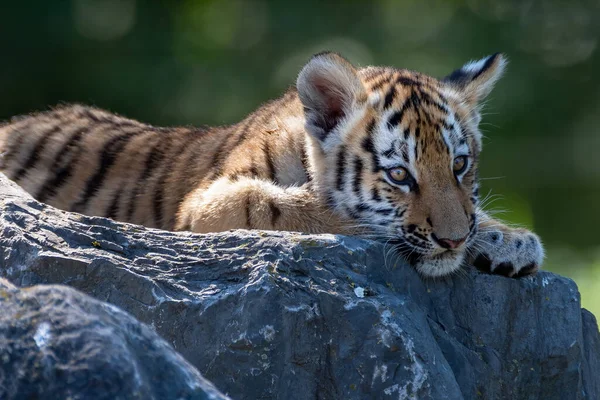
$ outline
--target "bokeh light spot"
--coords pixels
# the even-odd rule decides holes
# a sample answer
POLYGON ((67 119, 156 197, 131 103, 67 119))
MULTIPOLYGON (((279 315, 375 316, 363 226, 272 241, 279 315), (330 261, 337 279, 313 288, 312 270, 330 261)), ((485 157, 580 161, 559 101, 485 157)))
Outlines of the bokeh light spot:
POLYGON ((78 33, 87 38, 102 41, 107 41, 117 39, 126 35, 134 27, 136 16, 136 0, 73 0, 72 4, 73 8, 73 16, 76 29, 78 33))

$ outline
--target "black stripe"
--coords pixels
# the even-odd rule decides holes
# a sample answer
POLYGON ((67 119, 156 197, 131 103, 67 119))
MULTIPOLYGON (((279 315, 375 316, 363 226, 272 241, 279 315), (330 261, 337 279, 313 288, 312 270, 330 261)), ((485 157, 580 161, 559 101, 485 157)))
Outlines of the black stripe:
POLYGON ((362 144, 362 148, 366 151, 370 153, 374 153, 375 151, 374 146, 373 139, 371 135, 368 135, 363 139, 362 144))
POLYGON ((362 144, 362 148, 366 151, 370 153, 374 153, 375 149, 374 148, 373 139, 371 136, 367 136, 363 139, 362 144))
POLYGON ((344 175, 346 168, 346 146, 341 146, 338 155, 336 171, 336 186, 337 190, 344 190, 344 175))
POLYGON ((338 153, 336 172, 336 187, 338 191, 342 191, 344 187, 344 178, 346 163, 345 154, 346 148, 342 145, 338 153))
POLYGON ((17 183, 39 160, 40 156, 44 149, 46 145, 52 136, 54 134, 61 131, 61 125, 57 125, 50 130, 44 133, 42 138, 36 143, 33 150, 29 155, 25 163, 21 167, 14 175, 12 178, 17 183))
POLYGON ((411 181, 410 189, 415 195, 419 195, 420 193, 420 187, 418 183, 413 179, 411 181))
POLYGON ((245 140, 255 119, 258 117, 257 112, 249 117, 245 123, 238 129, 233 131, 229 131, 229 136, 222 141, 214 152, 212 161, 213 171, 207 179, 213 179, 221 175, 223 165, 228 156, 245 140), (225 151, 226 146, 232 141, 235 141, 235 143, 225 151))
POLYGON ((442 103, 447 104, 448 102, 444 95, 443 96, 440 92, 436 92, 437 95, 442 102, 442 103))
POLYGON ((253 159, 251 161, 251 165, 249 170, 251 178, 252 177, 259 177, 259 173, 256 165, 253 159))
POLYGON ((448 131, 454 131, 455 127, 454 124, 448 123, 449 122, 445 121, 446 120, 442 121, 442 126, 448 131))
POLYGON ((405 142, 401 148, 401 154, 403 159, 405 163, 409 164, 409 160, 408 147, 407 143, 405 142))
POLYGON ((418 107, 419 114, 422 114, 425 120, 428 124, 431 124, 431 118, 430 113, 425 110, 420 104, 425 103, 427 106, 427 102, 422 99, 423 92, 419 90, 415 92, 416 96, 419 100, 419 109, 418 107))
POLYGON ((301 161, 306 177, 309 182, 312 180, 310 173, 308 162, 308 156, 306 150, 306 144, 303 140, 301 147, 301 161))
POLYGON ((141 191, 145 186, 146 181, 156 167, 163 159, 164 155, 160 148, 162 143, 163 142, 159 138, 147 155, 141 176, 137 178, 135 186, 128 200, 128 204, 126 220, 129 222, 133 222, 132 220, 135 210, 136 201, 141 191))
POLYGON ((419 151, 419 147, 420 141, 415 141, 415 146, 414 150, 415 154, 415 160, 419 159, 418 158, 419 151))
POLYGON ((210 177, 215 177, 221 174, 222 165, 225 160, 226 156, 223 156, 224 149, 232 137, 235 132, 229 132, 229 135, 222 140, 215 150, 213 154, 211 163, 209 164, 213 166, 213 172, 210 177))
POLYGON ((358 194, 361 193, 362 189, 361 184, 362 184, 363 164, 362 160, 361 159, 357 157, 354 161, 354 173, 353 188, 354 192, 358 194))
POLYGON ((161 160, 167 159, 163 164, 162 170, 158 171, 158 177, 155 183, 154 188, 152 202, 155 226, 159 228, 163 228, 163 209, 164 189, 164 185, 166 177, 170 171, 170 167, 174 158, 167 158, 166 155, 170 147, 170 143, 167 143, 165 149, 163 150, 161 160))
POLYGON ((234 145, 229 149, 228 153, 232 152, 245 141, 247 137, 250 132, 253 125, 253 123, 259 116, 258 114, 254 114, 250 119, 248 122, 236 137, 236 140, 234 145))
POLYGON ((378 214, 385 215, 389 215, 393 213, 394 213, 395 210, 392 208, 386 208, 382 209, 374 209, 374 212, 378 214))
POLYGON ((381 88, 386 84, 390 84, 391 82, 389 77, 384 77, 386 78, 383 78, 378 82, 372 85, 370 88, 371 91, 375 91, 381 88))
MULTIPOLYGON (((138 192, 141 186, 144 182, 145 178, 141 179, 144 175, 149 174, 150 170, 144 167, 141 177, 137 179, 129 199, 127 221, 131 223, 131 216, 129 213, 133 214, 134 199, 138 196, 138 192), (143 181, 140 183, 140 179, 143 181)), ((124 192, 124 183, 123 185, 119 185, 120 187, 114 196, 110 206, 105 215, 109 218, 117 219, 118 213, 120 209, 119 204, 124 192)), ((156 148, 154 147, 151 152, 156 148)), ((146 164, 149 162, 146 160, 146 164)), ((150 132, 154 133, 153 131, 150 132)))
POLYGON ((94 114, 90 108, 84 106, 82 114, 88 119, 95 123, 105 122, 107 121, 102 121, 94 114))
POLYGON ((414 237, 410 236, 406 236, 406 238, 405 239, 414 246, 420 248, 425 249, 427 248, 425 244, 420 240, 414 237))
POLYGON ((379 161, 379 157, 375 150, 374 145, 373 139, 375 132, 375 119, 372 119, 367 126, 367 136, 363 139, 362 144, 362 148, 366 151, 370 153, 372 158, 372 169, 374 173, 380 170, 379 161))
POLYGON ((235 171, 237 172, 234 172, 230 173, 225 176, 230 182, 236 182, 238 181, 240 177, 239 172, 235 171))
POLYGON ((479 69, 477 73, 475 73, 471 79, 471 80, 475 80, 492 66, 493 62, 497 59, 500 53, 495 53, 486 60, 483 66, 479 69))
MULTIPOLYGON (((176 155, 180 165, 184 165, 185 170, 195 171, 189 166, 196 165, 195 158, 200 154, 202 154, 202 150, 205 144, 204 137, 208 135, 208 131, 200 129, 193 129, 189 132, 193 135, 190 139, 188 148, 180 156, 176 155)), ((204 175, 199 172, 191 172, 189 176, 186 176, 184 180, 181 180, 186 183, 180 185, 177 189, 177 193, 175 197, 182 199, 195 187, 204 179, 204 175)), ((206 171, 206 169, 211 167, 211 165, 202 166, 202 171, 206 171)))
POLYGON ((418 153, 417 155, 418 147, 418 140, 415 144, 414 148, 413 146, 414 160, 417 160, 418 158, 418 153))
POLYGON ((84 211, 91 198, 103 184, 107 173, 114 163, 117 157, 123 149, 129 142, 130 139, 142 133, 147 132, 147 128, 142 128, 142 129, 125 133, 124 133, 109 140, 103 147, 100 158, 100 164, 97 170, 92 177, 87 180, 85 189, 81 198, 70 207, 71 211, 79 212, 84 211))
POLYGON ((370 211, 370 212, 374 211, 372 207, 365 203, 359 203, 359 204, 355 206, 355 211, 358 213, 362 213, 365 211, 370 211))
POLYGON ((382 153, 383 156, 387 158, 391 158, 397 154, 395 147, 395 145, 396 141, 393 141, 390 148, 386 150, 382 153))
MULTIPOLYGON (((4 167, 8 167, 9 163, 15 155, 19 153, 20 147, 24 140, 27 135, 21 131, 23 131, 29 128, 30 122, 22 127, 10 127, 11 131, 10 135, 17 135, 17 138, 15 139, 15 143, 13 143, 3 156, 2 159, 2 163, 4 167)), ((23 121, 18 121, 17 123, 23 121)))
POLYGON ((84 107, 80 116, 88 119, 96 123, 105 123, 110 125, 116 128, 129 128, 133 126, 159 130, 166 129, 164 128, 153 128, 149 125, 141 123, 137 121, 122 117, 114 114, 110 114, 105 112, 101 110, 88 107, 84 107), (100 116, 94 114, 95 111, 101 114, 100 116))
POLYGON ((474 74, 465 70, 462 68, 454 71, 448 76, 442 80, 446 82, 451 82, 460 85, 466 85, 476 79, 482 74, 490 68, 495 60, 496 60, 500 53, 496 53, 487 58, 483 66, 474 74))
POLYGON ((413 235, 422 240, 427 242, 428 240, 429 239, 425 236, 417 232, 413 232, 413 235))
POLYGON ((116 219, 118 215, 119 207, 119 202, 123 192, 123 187, 119 188, 110 205, 105 215, 109 218, 114 219, 116 219))
POLYGON ((372 200, 376 201, 377 202, 381 202, 382 200, 382 199, 377 188, 375 187, 373 188, 372 189, 372 193, 371 191, 372 196, 372 200))
POLYGON ((440 103, 431 96, 430 94, 420 90, 419 93, 421 97, 421 99, 425 104, 436 107, 439 111, 447 112, 448 110, 446 106, 440 103))
POLYGON ((394 99, 396 92, 396 88, 394 84, 392 84, 387 94, 386 94, 384 103, 383 108, 386 109, 391 105, 394 99))
POLYGON ((467 72, 461 68, 452 72, 451 74, 445 77, 442 81, 445 82, 449 82, 458 85, 462 86, 467 84, 469 80, 469 76, 467 72))
POLYGON ((53 178, 45 182, 43 186, 39 189, 34 197, 41 202, 46 202, 46 200, 52 198, 68 180, 72 176, 73 168, 77 163, 82 150, 79 144, 89 129, 89 125, 78 129, 69 140, 64 143, 50 169, 54 174, 53 178), (70 160, 66 158, 73 152, 75 153, 70 160))
POLYGON ((267 169, 268 179, 273 182, 277 184, 276 171, 273 159, 271 154, 269 142, 268 141, 264 141, 263 145, 264 157, 267 165, 267 169))
POLYGON ((366 151, 372 153, 376 152, 375 151, 373 141, 374 132, 375 126, 375 119, 373 119, 367 124, 366 131, 366 135, 362 142, 362 148, 366 151))
POLYGON ((274 229, 277 222, 281 215, 281 211, 275 204, 272 200, 269 202, 269 206, 271 213, 271 225, 274 229))
POLYGON ((422 85, 421 83, 409 77, 404 76, 400 76, 396 81, 396 84, 399 84, 405 86, 421 87, 422 85))
POLYGON ((377 80, 382 77, 387 78, 384 72, 375 69, 372 70, 368 72, 370 73, 365 73, 364 80, 365 85, 373 84, 375 80, 377 80))
POLYGON ((403 117, 404 112, 406 111, 408 107, 408 103, 404 103, 400 110, 395 111, 390 117, 388 121, 389 126, 393 129, 397 127, 400 123, 403 117))
POLYGON ((166 225, 163 216, 163 207, 165 194, 171 192, 167 190, 166 183, 168 177, 172 172, 172 166, 176 159, 176 155, 180 154, 189 144, 187 140, 184 137, 180 146, 178 147, 172 152, 170 158, 166 155, 171 146, 169 145, 163 152, 163 158, 167 158, 163 168, 159 174, 160 174, 155 186, 155 189, 153 203, 155 218, 155 222, 157 226, 167 230, 172 228, 171 224, 166 225))
POLYGON ((421 102, 421 101, 417 93, 417 90, 412 90, 408 101, 414 108, 414 109, 418 109, 421 102))
POLYGON ((417 114, 417 122, 421 122, 421 117, 424 116, 426 120, 429 124, 430 120, 428 113, 424 112, 424 110, 422 110, 421 104, 421 100, 419 94, 421 92, 416 89, 412 90, 408 103, 410 103, 417 114))

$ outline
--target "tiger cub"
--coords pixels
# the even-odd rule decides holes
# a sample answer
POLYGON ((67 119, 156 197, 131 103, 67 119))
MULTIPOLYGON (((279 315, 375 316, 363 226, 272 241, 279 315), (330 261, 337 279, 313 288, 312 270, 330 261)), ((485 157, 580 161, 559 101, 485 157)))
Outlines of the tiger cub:
POLYGON ((93 108, 75 105, 18 118, 0 127, 0 170, 39 200, 61 209, 165 229, 213 232, 239 228, 367 235, 387 241, 424 276, 443 276, 457 270, 465 261, 489 272, 518 277, 536 272, 545 255, 539 238, 528 230, 508 228, 478 208, 478 160, 481 149, 479 106, 503 72, 506 60, 500 53, 468 64, 441 80, 412 71, 387 67, 356 68, 339 54, 327 52, 315 55, 300 71, 295 87, 233 126, 204 129, 189 127, 159 128, 93 108))

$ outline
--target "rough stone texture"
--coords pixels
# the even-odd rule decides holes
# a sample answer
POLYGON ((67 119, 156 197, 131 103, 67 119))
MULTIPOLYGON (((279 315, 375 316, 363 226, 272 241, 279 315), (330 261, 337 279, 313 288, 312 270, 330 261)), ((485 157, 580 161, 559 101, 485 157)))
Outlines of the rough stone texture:
POLYGON ((118 306, 150 325, 219 389, 235 399, 530 399, 597 399, 600 395, 600 339, 594 316, 581 308, 577 287, 571 280, 546 272, 518 280, 482 274, 468 268, 445 280, 423 280, 410 268, 391 258, 380 244, 355 238, 327 235, 309 236, 291 233, 237 231, 211 235, 166 232, 58 211, 31 199, 9 185, 0 196, 0 274, 21 287, 44 283, 62 283, 118 306))
POLYGON ((153 331, 115 306, 95 300, 71 288, 63 286, 37 286, 26 289, 18 289, 4 279, 0 279, 0 386, 0 399, 108 399, 226 399, 166 342, 153 331))

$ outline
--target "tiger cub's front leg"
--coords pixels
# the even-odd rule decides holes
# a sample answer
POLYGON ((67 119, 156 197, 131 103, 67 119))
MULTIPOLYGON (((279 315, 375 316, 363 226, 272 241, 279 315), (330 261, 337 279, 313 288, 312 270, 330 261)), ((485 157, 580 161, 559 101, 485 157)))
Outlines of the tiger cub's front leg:
POLYGON ((177 217, 176 230, 190 230, 197 233, 217 232, 232 229, 254 229, 296 231, 310 233, 350 233, 345 227, 346 223, 321 204, 317 195, 305 185, 300 187, 282 187, 265 180, 245 177, 241 177, 235 180, 223 178, 217 180, 207 187, 201 187, 188 194, 180 207, 177 217))
POLYGON ((544 252, 542 244, 538 236, 526 229, 509 227, 502 223, 490 217, 480 210, 477 215, 479 220, 477 234, 470 247, 471 260, 478 269, 495 274, 499 274, 511 277, 518 277, 533 274, 539 269, 544 257, 544 252))

